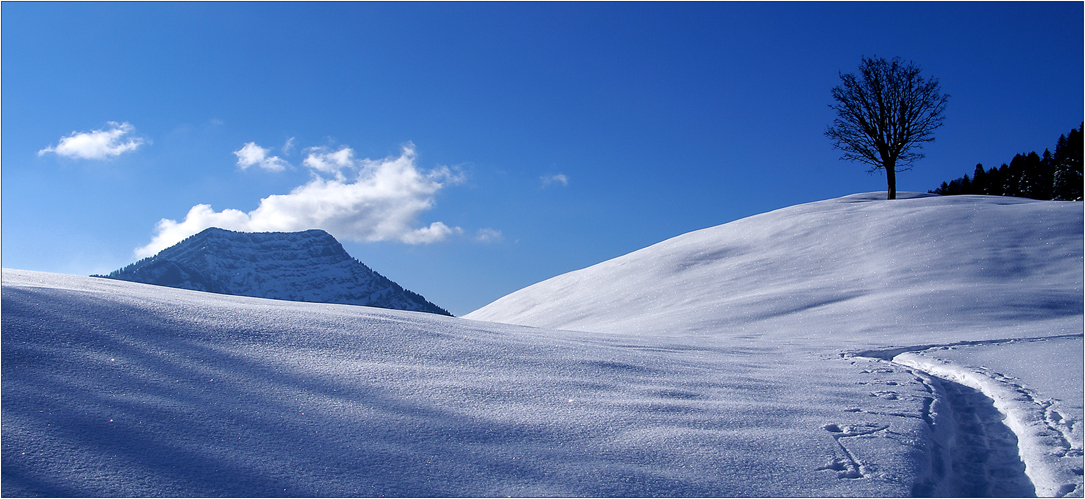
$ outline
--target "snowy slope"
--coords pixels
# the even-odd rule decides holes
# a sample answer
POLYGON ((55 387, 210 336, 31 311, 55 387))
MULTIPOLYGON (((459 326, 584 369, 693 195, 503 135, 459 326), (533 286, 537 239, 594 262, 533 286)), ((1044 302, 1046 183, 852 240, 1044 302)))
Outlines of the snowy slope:
POLYGON ((650 335, 695 336, 819 342, 830 341, 839 348, 887 346, 1013 337, 1028 331, 1038 336, 1081 332, 1082 296, 1082 205, 1001 197, 902 195, 911 198, 885 202, 883 193, 869 193, 800 205, 689 233, 579 271, 568 273, 517 291, 465 316, 474 319, 551 328, 650 335))
POLYGON ((979 391, 988 397, 1017 439, 1017 449, 1039 494, 1045 496, 1081 495, 1083 422, 1083 388, 1082 336, 1070 337, 1010 340, 933 348, 899 354, 892 359, 895 363, 915 368, 979 391))
POLYGON ((109 274, 110 278, 196 290, 227 294, 298 301, 360 305, 401 310, 421 311, 449 315, 446 311, 384 277, 351 257, 331 235, 322 230, 251 233, 209 228, 161 251, 156 255, 109 274))
POLYGON ((375 308, 282 301, 214 294, 112 280, 3 270, 2 431, 2 492, 4 496, 503 496, 861 496, 910 494, 917 477, 930 474, 928 431, 923 419, 925 387, 904 370, 872 370, 878 361, 809 355, 764 344, 703 344, 528 328, 375 308), (874 384, 895 389, 899 397, 870 396, 874 384))
POLYGON ((875 195, 857 195, 777 211, 690 234, 520 291, 471 315, 542 325, 547 329, 380 309, 228 296, 108 280, 4 269, 2 317, 2 495, 463 496, 841 496, 1082 494, 1080 384, 1057 382, 1081 366, 1082 299, 1082 205, 970 197, 877 201, 875 195))
MULTIPOLYGON (((795 206, 684 235, 586 269, 559 276, 513 293, 464 317, 475 319, 552 328, 644 336, 711 337, 722 343, 791 344, 812 351, 827 350, 897 360, 897 364, 940 377, 954 394, 973 388, 995 402, 994 420, 1006 418, 1020 443, 1013 443, 1040 495, 1082 494, 1082 360, 1083 294, 1082 205, 982 196, 941 197, 912 194, 891 203, 872 193, 795 206), (945 360, 946 348, 956 349, 955 361, 945 360)), ((991 494, 991 488, 947 490, 952 495, 991 494)), ((936 379, 931 388, 948 401, 950 397, 936 379)))

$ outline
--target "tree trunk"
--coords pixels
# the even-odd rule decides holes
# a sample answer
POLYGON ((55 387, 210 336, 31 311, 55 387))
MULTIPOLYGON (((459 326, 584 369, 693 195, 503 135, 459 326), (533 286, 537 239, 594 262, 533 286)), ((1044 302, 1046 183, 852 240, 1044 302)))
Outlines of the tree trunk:
POLYGON ((895 161, 890 160, 885 162, 884 166, 886 171, 888 188, 888 200, 896 200, 895 169, 895 161))

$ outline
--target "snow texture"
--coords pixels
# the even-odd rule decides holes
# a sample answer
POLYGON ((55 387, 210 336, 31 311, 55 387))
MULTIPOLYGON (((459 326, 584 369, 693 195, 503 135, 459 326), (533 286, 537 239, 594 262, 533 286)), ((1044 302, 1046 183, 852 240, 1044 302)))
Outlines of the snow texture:
MULTIPOLYGON (((1081 496, 1082 456, 1082 360, 1079 354, 1083 351, 1082 336, 1032 339, 927 349, 919 352, 904 352, 895 357, 893 362, 915 368, 970 387, 982 393, 1005 418, 1005 423, 1017 438, 1017 450, 1038 496, 1062 496, 1073 493, 1081 496)), ((995 494, 1011 496, 1020 494, 995 494)))
POLYGON ((4 269, 2 310, 2 492, 6 496, 210 496, 764 496, 1081 495, 1081 390, 1069 377, 1080 376, 1082 321, 1082 211, 1079 204, 968 196, 880 201, 872 194, 801 205, 674 238, 638 252, 529 287, 462 318, 354 306, 292 302, 223 295, 118 281, 4 269))
POLYGON ((408 291, 351 257, 334 237, 322 230, 315 229, 301 232, 238 232, 215 228, 208 228, 148 258, 109 274, 109 278, 226 294, 299 301, 361 305, 400 310, 421 311, 449 315, 447 311, 408 291))

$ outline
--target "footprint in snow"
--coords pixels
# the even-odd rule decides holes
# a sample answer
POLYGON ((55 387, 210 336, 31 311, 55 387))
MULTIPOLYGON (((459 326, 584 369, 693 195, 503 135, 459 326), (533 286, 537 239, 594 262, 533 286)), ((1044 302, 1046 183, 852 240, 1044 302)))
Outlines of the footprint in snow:
POLYGON ((843 457, 835 457, 826 464, 815 469, 816 471, 825 470, 836 472, 837 478, 846 479, 863 478, 862 464, 858 461, 841 441, 842 438, 854 437, 872 434, 887 429, 889 425, 883 425, 868 423, 846 424, 844 425, 832 423, 821 426, 833 437, 843 454, 843 457))
POLYGON ((888 428, 889 425, 884 424, 862 423, 849 425, 825 424, 822 428, 831 433, 835 439, 859 436, 871 434, 888 428))
POLYGON ((871 396, 882 398, 888 400, 898 400, 898 395, 896 392, 888 390, 881 390, 879 391, 875 391, 870 393, 871 396))

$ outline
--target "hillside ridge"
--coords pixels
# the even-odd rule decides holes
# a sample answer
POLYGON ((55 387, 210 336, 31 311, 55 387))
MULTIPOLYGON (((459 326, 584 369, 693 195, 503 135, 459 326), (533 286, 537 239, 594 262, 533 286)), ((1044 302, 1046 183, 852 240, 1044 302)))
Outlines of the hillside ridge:
MULTIPOLYGON (((1081 315, 1082 306, 1082 212, 1080 204, 995 196, 941 196, 901 192, 898 200, 888 201, 876 191, 792 206, 684 234, 604 262, 560 275, 516 291, 464 316, 471 319, 546 328, 672 336, 716 334, 733 335, 801 317, 808 323, 830 328, 843 346, 858 335, 891 338, 913 333, 910 343, 928 335, 934 344, 951 328, 967 331, 982 322, 989 333, 995 324, 1011 329, 1022 319, 1081 315)), ((787 334, 803 336, 822 332, 798 330, 787 334)))

